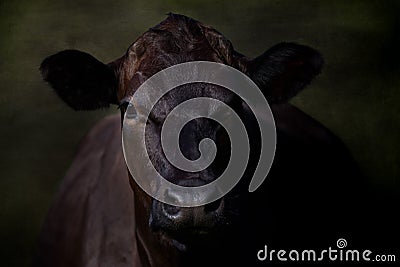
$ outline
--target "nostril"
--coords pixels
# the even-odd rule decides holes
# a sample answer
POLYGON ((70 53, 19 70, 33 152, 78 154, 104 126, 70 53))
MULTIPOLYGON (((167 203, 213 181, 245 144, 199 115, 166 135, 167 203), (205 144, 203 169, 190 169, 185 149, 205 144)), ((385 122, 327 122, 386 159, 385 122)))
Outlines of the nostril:
POLYGON ((178 215, 178 214, 180 211, 181 210, 180 207, 174 206, 168 204, 164 204, 162 205, 164 213, 169 216, 174 216, 178 215))
POLYGON ((215 211, 219 209, 221 207, 222 203, 222 199, 219 199, 215 201, 205 205, 204 209, 206 213, 215 211))

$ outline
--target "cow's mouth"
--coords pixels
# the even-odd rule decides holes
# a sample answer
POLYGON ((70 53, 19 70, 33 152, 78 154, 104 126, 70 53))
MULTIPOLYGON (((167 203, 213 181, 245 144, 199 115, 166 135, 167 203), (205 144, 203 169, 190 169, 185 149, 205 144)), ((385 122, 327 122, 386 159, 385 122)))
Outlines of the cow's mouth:
POLYGON ((180 251, 187 251, 195 247, 201 246, 209 243, 213 239, 217 239, 217 235, 216 231, 211 228, 205 227, 185 227, 187 228, 177 229, 174 231, 169 231, 160 229, 158 232, 162 239, 180 251))
POLYGON ((225 211, 227 209, 224 198, 203 206, 188 208, 183 208, 167 205, 154 200, 153 201, 149 219, 149 225, 152 231, 164 241, 170 245, 181 251, 186 251, 200 247, 209 247, 209 244, 217 244, 219 240, 223 240, 226 233, 231 227, 230 218, 225 211))

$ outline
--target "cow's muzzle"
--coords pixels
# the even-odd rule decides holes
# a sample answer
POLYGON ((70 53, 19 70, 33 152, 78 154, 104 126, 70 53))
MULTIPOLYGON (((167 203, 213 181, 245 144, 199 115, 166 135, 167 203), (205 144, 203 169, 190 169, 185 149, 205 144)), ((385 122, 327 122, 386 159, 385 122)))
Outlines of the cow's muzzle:
MULTIPOLYGON (((220 218, 224 211, 225 202, 223 198, 203 206, 193 207, 180 207, 169 205, 153 199, 149 223, 153 231, 163 231, 173 235, 180 233, 193 234, 200 235, 209 233, 214 228, 218 225, 220 218)), ((184 186, 198 186, 203 183, 200 181, 191 179, 183 184, 179 183, 184 186)), ((169 190, 164 193, 170 198, 179 200, 179 195, 172 191, 169 190)))

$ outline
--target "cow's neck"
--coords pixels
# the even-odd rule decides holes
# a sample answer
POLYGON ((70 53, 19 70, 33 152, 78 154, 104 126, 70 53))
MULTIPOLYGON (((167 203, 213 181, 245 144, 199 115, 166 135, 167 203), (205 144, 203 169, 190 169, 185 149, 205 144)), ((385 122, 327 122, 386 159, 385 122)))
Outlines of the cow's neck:
POLYGON ((147 227, 144 230, 137 228, 136 232, 138 248, 138 251, 142 265, 148 267, 156 267, 161 266, 165 267, 180 266, 182 257, 181 253, 177 251, 174 247, 163 244, 158 239, 151 231, 149 227, 147 227))
MULTIPOLYGON (((190 252, 180 252, 175 248, 162 243, 151 231, 149 227, 143 231, 137 228, 136 232, 138 252, 142 266, 158 267, 160 266, 164 267, 195 266, 204 266, 211 263, 217 266, 227 264, 231 266, 235 266, 239 265, 236 261, 230 262, 236 257, 232 257, 232 254, 239 253, 238 248, 234 240, 229 240, 223 245, 217 249, 210 250, 206 247, 199 248, 190 252)), ((237 236, 231 235, 232 238, 238 238, 237 236)))

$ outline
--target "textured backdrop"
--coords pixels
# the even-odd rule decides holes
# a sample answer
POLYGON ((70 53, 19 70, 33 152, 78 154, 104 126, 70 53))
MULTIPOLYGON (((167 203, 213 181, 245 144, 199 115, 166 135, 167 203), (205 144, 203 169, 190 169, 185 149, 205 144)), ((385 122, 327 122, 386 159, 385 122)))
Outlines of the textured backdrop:
POLYGON ((387 194, 398 192, 400 160, 400 16, 400 5, 390 1, 238 1, 227 0, 161 1, 140 0, 132 1, 98 1, 0 0, 0 130, 0 233, 2 266, 28 266, 33 252, 35 238, 57 187, 70 163, 79 140, 94 122, 107 114, 117 112, 115 107, 103 111, 87 112, 75 112, 66 107, 42 81, 38 71, 39 64, 45 56, 67 48, 74 48, 89 52, 106 63, 122 55, 130 44, 144 31, 165 18, 165 14, 170 11, 191 16, 218 29, 230 39, 237 50, 250 56, 256 56, 279 41, 294 41, 316 47, 325 57, 326 65, 323 72, 314 83, 292 101, 296 105, 326 125, 346 143, 364 171, 371 185, 387 194))

